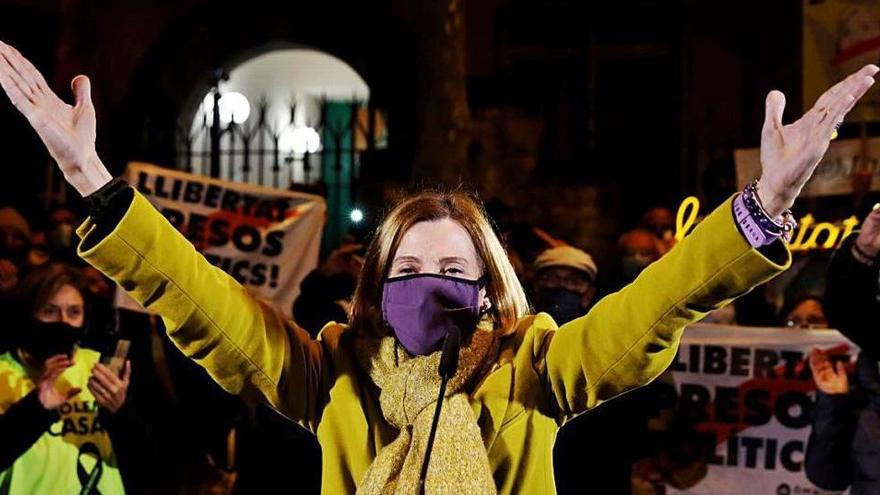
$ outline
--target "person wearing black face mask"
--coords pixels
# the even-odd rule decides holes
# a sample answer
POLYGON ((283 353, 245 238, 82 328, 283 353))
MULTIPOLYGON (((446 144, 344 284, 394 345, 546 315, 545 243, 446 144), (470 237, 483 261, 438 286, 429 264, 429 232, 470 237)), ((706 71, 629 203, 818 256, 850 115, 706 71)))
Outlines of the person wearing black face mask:
POLYGON ((534 305, 536 312, 545 312, 551 315, 556 322, 561 325, 578 317, 585 315, 595 294, 594 281, 598 271, 597 266, 590 255, 579 249, 569 246, 561 246, 546 250, 537 257, 534 264, 535 271, 534 292, 534 305))
POLYGON ((664 252, 664 243, 653 231, 642 228, 635 228, 621 235, 617 242, 616 260, 603 278, 604 282, 599 291, 599 299, 606 295, 617 291, 634 281, 647 266, 661 258, 664 252))
POLYGON ((98 352, 78 347, 87 326, 86 281, 78 270, 58 263, 34 269, 20 284, 17 307, 19 311, 13 349, 0 356, 0 445, 0 484, 11 493, 124 493, 115 453, 106 426, 125 404, 131 365, 126 363, 121 377, 98 362, 98 352))
MULTIPOLYGON (((554 467, 557 490, 561 494, 580 493, 587 482, 600 493, 621 493, 629 487, 629 458, 621 458, 621 449, 602 450, 600 455, 583 451, 582 446, 614 431, 612 443, 616 443, 619 436, 619 417, 629 418, 629 411, 620 409, 620 401, 612 401, 608 405, 571 422, 568 427, 559 431, 554 450, 554 467)), ((535 275, 533 288, 535 312, 547 312, 561 325, 586 314, 596 292, 594 283, 598 270, 591 256, 580 249, 569 246, 562 246, 545 250, 536 259, 534 265, 535 275)))

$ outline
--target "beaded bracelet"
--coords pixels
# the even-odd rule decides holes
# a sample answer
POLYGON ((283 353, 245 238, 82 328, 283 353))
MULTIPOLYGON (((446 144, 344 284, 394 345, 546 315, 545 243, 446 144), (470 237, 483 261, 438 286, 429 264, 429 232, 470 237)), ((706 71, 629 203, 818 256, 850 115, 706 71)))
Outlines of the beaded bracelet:
POLYGON ((780 223, 773 219, 766 211, 760 201, 757 192, 758 181, 754 180, 745 187, 742 196, 744 205, 747 210, 754 220, 762 230, 773 236, 782 236, 793 231, 796 226, 793 217, 788 209, 782 213, 783 221, 780 223))

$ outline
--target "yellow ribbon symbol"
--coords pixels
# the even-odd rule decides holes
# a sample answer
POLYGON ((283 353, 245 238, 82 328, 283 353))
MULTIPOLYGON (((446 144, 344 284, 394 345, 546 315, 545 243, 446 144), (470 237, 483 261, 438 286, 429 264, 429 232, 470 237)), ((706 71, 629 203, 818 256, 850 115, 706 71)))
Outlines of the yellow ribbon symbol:
POLYGON ((675 237, 676 241, 681 241, 692 228, 697 218, 699 211, 700 203, 698 198, 694 196, 690 196, 683 200, 678 209, 676 217, 676 228, 675 237))

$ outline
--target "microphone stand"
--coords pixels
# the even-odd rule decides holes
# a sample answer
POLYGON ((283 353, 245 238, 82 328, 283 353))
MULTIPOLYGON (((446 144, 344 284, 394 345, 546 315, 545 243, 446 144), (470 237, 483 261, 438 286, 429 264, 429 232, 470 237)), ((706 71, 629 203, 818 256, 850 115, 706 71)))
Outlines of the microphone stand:
POLYGON ((443 345, 438 370, 441 380, 440 388, 425 452, 421 469, 419 480, 419 495, 425 495, 425 483, 434 441, 439 420, 448 380, 454 375, 457 369, 459 353, 461 342, 461 334, 460 329, 456 326, 449 327, 449 329, 443 345))

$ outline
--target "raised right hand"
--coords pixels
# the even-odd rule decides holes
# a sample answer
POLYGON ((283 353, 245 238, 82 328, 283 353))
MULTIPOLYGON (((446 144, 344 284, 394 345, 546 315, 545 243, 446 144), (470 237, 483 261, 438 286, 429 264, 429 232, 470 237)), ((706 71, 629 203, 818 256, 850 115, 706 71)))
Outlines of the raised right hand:
POLYGON ((45 409, 50 410, 57 408, 80 393, 81 388, 72 388, 64 392, 57 390, 55 384, 59 376, 68 368, 73 365, 73 361, 65 354, 60 354, 48 358, 45 362, 42 373, 37 383, 38 397, 41 403, 45 409))
POLYGON ((111 180, 111 176, 97 155, 95 147, 96 131, 96 117, 90 94, 90 80, 84 76, 76 76, 71 83, 76 102, 73 106, 64 102, 52 91, 39 71, 12 46, 0 42, 0 85, 16 108, 23 114, 42 140, 51 156, 55 159, 65 178, 82 196, 87 196, 111 180))

